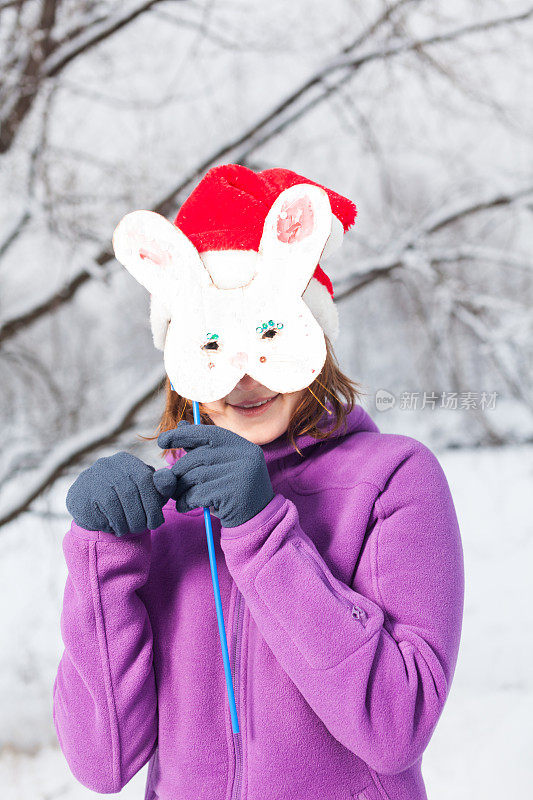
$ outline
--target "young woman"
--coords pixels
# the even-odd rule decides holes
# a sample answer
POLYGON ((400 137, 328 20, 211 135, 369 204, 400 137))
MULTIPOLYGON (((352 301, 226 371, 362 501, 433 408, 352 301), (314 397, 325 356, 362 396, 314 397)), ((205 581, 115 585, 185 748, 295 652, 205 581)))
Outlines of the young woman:
POLYGON ((149 761, 145 800, 351 800, 422 800, 426 797, 420 762, 448 697, 458 655, 463 607, 464 579, 461 540, 450 490, 438 460, 425 445, 405 435, 383 434, 358 402, 357 387, 340 370, 327 335, 327 356, 318 377, 299 392, 275 393, 246 373, 228 394, 215 402, 201 404, 202 424, 193 425, 191 401, 174 391, 169 380, 158 440, 169 466, 157 471, 126 452, 100 459, 77 477, 66 503, 74 520, 63 542, 68 572, 62 615, 63 654, 54 685, 54 719, 60 744, 72 771, 80 782, 99 793, 117 792, 149 761), (240 730, 232 733, 216 620, 202 506, 211 507, 220 586, 240 730))

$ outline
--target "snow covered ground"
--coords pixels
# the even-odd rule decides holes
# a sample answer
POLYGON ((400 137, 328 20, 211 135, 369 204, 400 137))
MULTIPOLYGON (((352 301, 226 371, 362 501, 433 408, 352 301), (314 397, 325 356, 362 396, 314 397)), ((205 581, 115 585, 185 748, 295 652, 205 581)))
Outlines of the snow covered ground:
MULTIPOLYGON (((479 796, 486 800, 527 796, 533 781, 533 694, 531 681, 533 654, 533 604, 531 600, 531 569, 533 562, 533 446, 508 447, 496 449, 437 452, 450 484, 462 530, 466 578, 465 615, 460 654, 451 694, 426 754, 423 768, 429 800, 470 800, 479 796)), ((52 744, 33 755, 20 755, 18 750, 5 749, 0 757, 0 784, 3 800, 82 800, 99 796, 76 783, 60 751, 52 744)), ((36 690, 28 674, 26 695, 1 661, 0 709, 10 708, 28 725, 38 731, 50 721, 45 713, 50 686, 36 690)), ((142 800, 146 775, 145 767, 118 796, 127 800, 142 800)), ((46 642, 43 636, 34 655, 41 653, 44 672, 50 675, 61 645, 55 638, 53 652, 45 654, 46 642)), ((3 586, 15 586, 18 568, 28 570, 28 553, 20 564, 12 553, 8 577, 0 572, 3 586)), ((47 563, 37 546, 40 567, 33 579, 47 581, 47 563)), ((43 614, 57 627, 58 603, 43 614)), ((16 643, 20 617, 6 633, 16 643)), ((54 540, 48 559, 59 558, 59 548, 54 540)), ((20 590, 20 599, 28 594, 20 590)))
POLYGON ((533 783, 533 688, 532 680, 533 638, 532 568, 533 564, 533 446, 463 452, 453 451, 440 456, 454 499, 462 531, 466 578, 465 611, 460 653, 450 696, 422 763, 430 800, 474 800, 498 800, 530 796, 533 783))

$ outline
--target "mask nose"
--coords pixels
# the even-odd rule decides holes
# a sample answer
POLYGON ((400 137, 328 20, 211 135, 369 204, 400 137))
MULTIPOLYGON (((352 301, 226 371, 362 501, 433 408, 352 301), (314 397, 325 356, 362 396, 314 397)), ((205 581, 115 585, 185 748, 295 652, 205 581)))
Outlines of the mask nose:
POLYGON ((235 367, 240 370, 245 368, 248 362, 248 357, 246 352, 239 351, 230 359, 230 363, 235 367))

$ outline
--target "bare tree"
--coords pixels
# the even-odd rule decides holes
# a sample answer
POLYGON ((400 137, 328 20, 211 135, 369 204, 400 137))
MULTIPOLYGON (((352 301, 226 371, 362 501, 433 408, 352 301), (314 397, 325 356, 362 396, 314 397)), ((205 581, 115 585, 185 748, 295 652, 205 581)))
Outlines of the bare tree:
MULTIPOLYGON (((505 126, 514 124, 504 103, 488 90, 478 90, 456 66, 452 55, 472 42, 492 44, 490 35, 528 36, 533 5, 514 12, 506 5, 502 14, 475 21, 449 20, 430 10, 430 3, 398 0, 372 6, 364 25, 306 76, 286 86, 284 95, 263 114, 221 143, 214 135, 211 153, 197 155, 174 182, 150 206, 167 217, 210 167, 223 162, 261 165, 264 147, 285 141, 321 110, 333 109, 326 136, 340 123, 348 126, 348 136, 361 140, 383 165, 381 171, 390 212, 399 221, 389 227, 384 245, 377 236, 359 244, 355 266, 334 282, 336 302, 347 303, 357 294, 390 281, 400 283, 419 310, 419 320, 429 333, 433 351, 447 357, 452 379, 460 381, 459 359, 450 356, 451 329, 455 324, 478 346, 516 398, 530 409, 530 387, 520 369, 521 345, 526 346, 532 329, 527 307, 532 284, 530 254, 518 233, 510 246, 484 227, 496 218, 500 226, 532 211, 532 176, 524 172, 510 175, 504 188, 471 184, 466 191, 458 186, 445 203, 441 194, 428 201, 415 195, 408 209, 398 200, 391 171, 386 168, 377 126, 358 101, 358 86, 367 89, 376 70, 388 70, 393 78, 400 65, 413 64, 424 82, 433 74, 472 104, 484 106, 505 126), (507 294, 490 279, 503 269, 517 276, 507 294), (464 269, 483 265, 486 285, 471 286, 464 269), (426 7, 432 23, 421 33, 415 24, 426 7)), ((0 469, 8 490, 0 498, 0 526, 17 518, 66 471, 74 468, 89 454, 129 433, 140 412, 158 395, 164 375, 158 370, 147 380, 142 378, 125 401, 110 406, 103 423, 93 407, 89 422, 79 414, 82 390, 74 397, 75 415, 46 364, 25 343, 39 338, 42 325, 56 326, 63 336, 63 316, 84 309, 82 289, 95 290, 103 280, 116 280, 117 273, 108 241, 82 223, 74 232, 76 244, 84 247, 76 268, 65 271, 66 278, 27 297, 24 305, 4 314, 0 324, 1 368, 40 374, 53 407, 70 425, 40 443, 47 455, 36 468, 26 468, 21 485, 16 455, 24 448, 16 443, 4 454, 0 469)), ((46 219, 51 238, 62 236, 57 223, 61 208, 82 195, 59 195, 43 164, 57 155, 47 133, 48 119, 54 116, 54 98, 70 62, 88 56, 92 49, 154 6, 155 2, 112 5, 90 1, 66 12, 66 2, 40 3, 37 17, 24 1, 0 4, 0 12, 12 25, 3 38, 21 43, 6 61, 0 88, 0 118, 4 121, 1 140, 5 159, 24 121, 39 97, 44 103, 35 146, 29 158, 28 205, 13 221, 0 244, 0 270, 21 241, 30 236, 33 218, 46 219)), ((195 28, 201 40, 226 50, 232 45, 229 31, 221 32, 201 15, 199 21, 179 20, 167 6, 158 13, 179 28, 195 28)), ((479 418, 491 442, 502 440, 486 419, 479 418)), ((94 152, 85 157, 104 171, 112 168, 94 152)), ((117 207, 128 208, 118 171, 117 207)), ((22 394, 11 380, 6 408, 22 394)), ((70 148, 76 165, 81 161, 74 142, 70 148)), ((82 194, 88 198, 91 192, 79 179, 82 194)), ((141 362, 136 373, 140 377, 147 371, 141 362)))
POLYGON ((0 66, 0 142, 0 154, 6 153, 10 148, 22 124, 29 113, 38 95, 47 81, 58 76, 73 61, 110 37, 162 0, 149 0, 121 3, 119 8, 113 3, 92 2, 87 5, 80 3, 80 13, 69 21, 69 27, 59 33, 63 8, 66 4, 63 0, 42 0, 37 4, 20 0, 0 4, 0 24, 4 15, 8 27, 5 38, 6 58, 0 66), (39 14, 34 13, 34 5, 39 5, 39 14))
MULTIPOLYGON (((225 160, 230 160, 236 163, 247 163, 253 154, 272 139, 280 135, 316 107, 341 89, 343 85, 352 79, 357 71, 374 61, 390 59, 411 51, 418 52, 429 46, 452 42, 467 36, 521 22, 533 17, 533 6, 519 14, 504 16, 471 25, 466 25, 438 35, 390 46, 379 45, 360 55, 353 56, 354 52, 363 47, 368 48, 369 39, 377 34, 391 19, 395 11, 412 2, 412 0, 399 0, 391 5, 349 45, 342 48, 336 58, 325 64, 313 75, 295 89, 263 117, 232 140, 217 149, 188 172, 179 183, 168 190, 151 209, 165 216, 171 214, 182 196, 198 181, 209 168, 225 160)), ((38 301, 35 305, 0 323, 0 344, 36 321, 54 311, 74 298, 81 287, 96 274, 93 269, 86 267, 81 269, 51 295, 38 301)), ((113 260, 113 254, 109 246, 103 246, 94 257, 94 265, 100 268, 113 260)))

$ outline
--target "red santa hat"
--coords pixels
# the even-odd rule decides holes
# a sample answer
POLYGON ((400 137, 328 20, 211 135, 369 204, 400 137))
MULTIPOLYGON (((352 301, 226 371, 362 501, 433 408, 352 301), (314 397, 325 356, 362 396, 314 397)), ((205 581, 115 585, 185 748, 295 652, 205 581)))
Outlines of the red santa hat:
MULTIPOLYGON (((342 245, 343 235, 354 223, 357 211, 354 203, 341 195, 288 169, 273 168, 257 172, 238 164, 228 164, 211 168, 182 205, 173 222, 194 244, 215 284, 221 288, 234 288, 248 284, 253 271, 266 217, 278 194, 295 184, 308 183, 324 189, 328 195, 333 216, 332 230, 321 257, 326 258, 342 245)), ((302 297, 330 340, 334 342, 338 334, 338 317, 331 280, 319 263, 302 297)), ((163 350, 166 328, 164 310, 152 307, 151 319, 155 345, 163 350)))

